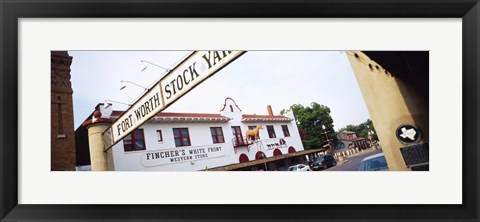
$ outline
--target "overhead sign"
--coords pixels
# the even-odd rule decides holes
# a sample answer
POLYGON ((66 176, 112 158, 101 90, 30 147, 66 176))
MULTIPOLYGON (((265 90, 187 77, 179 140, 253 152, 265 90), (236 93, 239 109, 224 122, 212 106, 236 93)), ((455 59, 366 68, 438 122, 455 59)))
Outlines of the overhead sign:
POLYGON ((113 123, 111 127, 104 132, 104 143, 107 149, 114 145, 134 130, 143 124, 158 113, 173 103, 203 81, 208 78, 237 58, 247 51, 195 51, 180 63, 170 72, 160 80, 139 99, 113 123))

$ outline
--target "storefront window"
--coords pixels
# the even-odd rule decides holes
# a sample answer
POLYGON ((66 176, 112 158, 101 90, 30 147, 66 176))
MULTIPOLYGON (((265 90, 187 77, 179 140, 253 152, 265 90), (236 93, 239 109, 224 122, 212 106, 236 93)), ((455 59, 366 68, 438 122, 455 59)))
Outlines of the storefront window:
POLYGON ((282 129, 284 134, 284 137, 290 137, 290 132, 289 134, 288 126, 286 125, 282 125, 282 129))
POLYGON ((223 132, 221 127, 210 127, 212 138, 214 144, 217 143, 222 143, 226 142, 224 140, 223 132))
POLYGON ((188 128, 173 128, 173 131, 175 143, 176 147, 188 146, 192 145, 190 143, 189 133, 188 128))
POLYGON ((135 130, 123 139, 124 147, 124 151, 126 152, 142 150, 146 150, 145 142, 144 137, 144 133, 143 129, 137 129, 135 130))
POLYGON ((267 129, 269 137, 270 138, 276 138, 276 136, 273 125, 267 125, 267 129))
POLYGON ((232 127, 232 132, 235 139, 234 147, 235 146, 243 145, 244 144, 243 139, 243 138, 240 126, 232 126, 231 129, 232 127))

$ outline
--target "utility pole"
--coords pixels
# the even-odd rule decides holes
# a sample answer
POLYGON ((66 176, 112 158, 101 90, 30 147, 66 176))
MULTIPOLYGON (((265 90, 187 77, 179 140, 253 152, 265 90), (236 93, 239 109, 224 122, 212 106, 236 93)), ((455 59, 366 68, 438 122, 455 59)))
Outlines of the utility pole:
POLYGON ((374 135, 373 137, 374 132, 375 131, 371 130, 369 125, 367 125, 368 131, 368 138, 370 141, 370 142, 375 150, 377 149, 376 142, 375 144, 374 135))
POLYGON ((333 149, 329 140, 328 136, 326 132, 326 128, 325 125, 322 124, 322 128, 326 137, 328 144, 328 145, 330 148, 331 155, 333 155, 333 149))

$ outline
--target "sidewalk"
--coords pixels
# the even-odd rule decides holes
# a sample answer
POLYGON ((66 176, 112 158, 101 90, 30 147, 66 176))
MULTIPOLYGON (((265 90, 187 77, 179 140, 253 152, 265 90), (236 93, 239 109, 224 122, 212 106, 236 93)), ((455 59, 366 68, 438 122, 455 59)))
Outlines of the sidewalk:
POLYGON ((378 150, 379 149, 375 149, 371 147, 371 148, 366 149, 361 151, 347 156, 348 157, 352 157, 360 155, 371 152, 378 150))
POLYGON ((349 156, 343 157, 338 158, 338 159, 342 158, 342 160, 338 160, 337 163, 337 165, 341 165, 349 161, 349 160, 345 158, 348 158, 353 157, 364 154, 372 152, 377 150, 379 149, 375 149, 373 147, 366 149, 356 153, 348 155, 349 156))

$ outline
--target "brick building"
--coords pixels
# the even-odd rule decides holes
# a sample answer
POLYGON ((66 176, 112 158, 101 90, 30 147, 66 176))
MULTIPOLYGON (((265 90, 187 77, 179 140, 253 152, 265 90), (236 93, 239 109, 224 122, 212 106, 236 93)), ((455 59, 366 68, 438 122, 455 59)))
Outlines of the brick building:
POLYGON ((73 92, 70 79, 70 66, 72 62, 72 57, 65 51, 52 51, 51 54, 51 171, 74 171, 76 159, 73 108, 72 96, 73 92))
POLYGON ((361 137, 357 137, 355 132, 349 131, 343 131, 339 133, 338 132, 337 137, 341 143, 343 143, 347 149, 359 148, 360 149, 366 149, 370 147, 370 145, 369 141, 365 138, 361 137))

